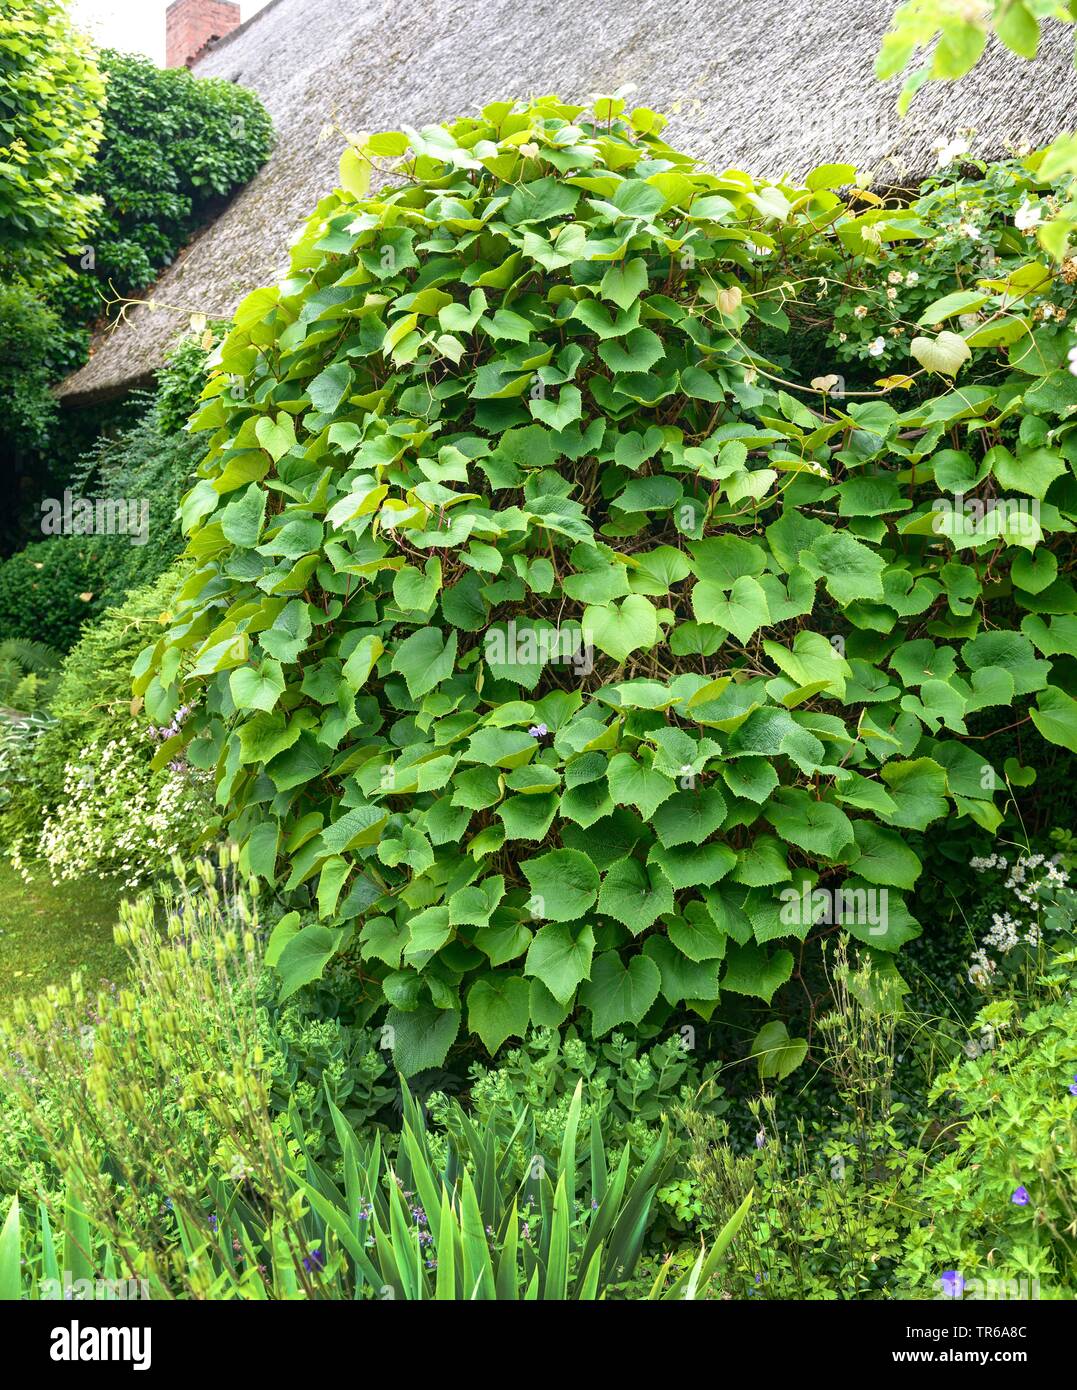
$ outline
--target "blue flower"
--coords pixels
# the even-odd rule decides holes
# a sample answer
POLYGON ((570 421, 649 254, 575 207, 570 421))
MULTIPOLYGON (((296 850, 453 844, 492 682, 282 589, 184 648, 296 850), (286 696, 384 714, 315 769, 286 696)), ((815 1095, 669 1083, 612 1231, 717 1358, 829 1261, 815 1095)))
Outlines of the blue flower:
POLYGON ((309 1254, 303 1258, 303 1263, 304 1269, 308 1272, 319 1272, 324 1266, 324 1254, 320 1248, 316 1248, 311 1250, 309 1254))
POLYGON ((1028 1204, 1031 1199, 1027 1190, 1023 1185, 1016 1188, 1011 1197, 1011 1202, 1020 1206, 1024 1206, 1028 1204))
POLYGON ((960 1297, 965 1286, 965 1281, 962 1275, 956 1270, 950 1270, 943 1272, 940 1281, 940 1285, 945 1296, 952 1298, 960 1297))

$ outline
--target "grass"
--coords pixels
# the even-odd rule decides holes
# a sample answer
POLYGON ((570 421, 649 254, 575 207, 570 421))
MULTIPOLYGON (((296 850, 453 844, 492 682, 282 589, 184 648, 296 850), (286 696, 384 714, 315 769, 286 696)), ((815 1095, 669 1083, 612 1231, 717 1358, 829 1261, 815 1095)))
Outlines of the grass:
POLYGON ((69 882, 53 887, 46 875, 27 885, 5 860, 0 858, 0 1005, 6 1005, 17 996, 39 993, 49 984, 66 982, 75 970, 81 970, 87 986, 95 987, 101 979, 118 980, 126 971, 126 955, 113 941, 112 930, 118 917, 117 906, 123 894, 118 884, 107 880, 91 879, 69 882))

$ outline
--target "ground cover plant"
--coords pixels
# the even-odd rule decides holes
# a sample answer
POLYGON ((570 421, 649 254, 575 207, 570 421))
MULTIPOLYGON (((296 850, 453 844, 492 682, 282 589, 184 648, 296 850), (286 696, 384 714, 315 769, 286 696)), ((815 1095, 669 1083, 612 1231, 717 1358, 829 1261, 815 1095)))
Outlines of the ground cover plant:
MULTIPOLYGON (((120 912, 130 970, 116 985, 93 988, 81 975, 15 1007, 5 1023, 4 1142, 0 1147, 0 1186, 37 1199, 7 1204, 7 1285, 32 1298, 62 1297, 66 1280, 145 1280, 152 1297, 280 1298, 614 1297, 915 1298, 1004 1296, 1035 1278, 1038 1298, 1069 1298, 1077 1272, 1070 1237, 1074 1051, 1067 1023, 1073 979, 1074 890, 1046 885, 1033 916, 1066 910, 1069 925, 1053 949, 1039 948, 1031 983, 1016 991, 996 976, 979 1013, 964 1031, 964 1059, 937 1070, 934 1092, 901 1104, 895 1063, 932 1020, 895 1006, 893 986, 838 946, 832 1008, 819 1054, 842 1099, 809 1125, 781 1112, 805 1096, 771 1079, 750 1109, 756 1141, 734 1145, 728 1123, 687 1090, 665 1115, 640 1104, 637 1125, 650 1115, 650 1141, 639 1150, 598 1105, 585 1121, 584 1089, 629 1048, 567 1044, 539 1083, 510 1054, 497 1080, 479 1075, 465 1101, 443 1097, 426 1113, 400 1082, 393 1123, 371 1125, 378 1098, 356 1129, 330 1096, 318 1114, 277 1083, 283 1031, 294 1046, 302 1029, 262 992, 260 957, 273 932, 258 919, 261 894, 236 882, 234 849, 215 864, 175 865, 180 886, 157 914, 150 896, 120 912), (561 1125, 545 1127, 533 1108, 563 1070, 561 1125), (673 1161, 671 1121, 688 1141, 673 1161), (11 1264, 11 1247, 26 1251, 21 1269, 11 1264)), ((672 1059, 645 1062, 644 1095, 672 1059)), ((554 1059, 548 1036, 532 1052, 554 1059)))
MULTIPOLYGON (((914 837, 937 823, 996 831, 1008 772, 985 756, 984 733, 1019 719, 1029 735, 1070 748, 1077 732, 1067 652, 1074 599, 1065 556, 1075 498, 1067 341, 1043 306, 1066 281, 1005 227, 974 289, 932 284, 901 370, 859 386, 833 373, 790 382, 785 336, 805 299, 827 304, 838 341, 847 293, 852 324, 896 309, 900 261, 949 231, 952 206, 940 193, 909 208, 836 192, 855 171, 824 165, 799 188, 701 172, 661 140, 661 117, 611 98, 590 111, 551 100, 488 107, 480 117, 347 147, 338 191, 323 200, 293 252, 291 277, 243 302, 194 425, 215 432, 183 509, 193 573, 176 601, 172 627, 138 661, 136 688, 157 719, 196 706, 174 743, 214 774, 246 867, 287 894, 307 888, 320 923, 290 926, 273 957, 286 993, 315 977, 336 951, 358 938, 366 998, 385 1004, 404 1072, 439 1064, 464 1023, 494 1052, 507 1038, 583 1015, 596 1039, 623 1025, 659 1028, 685 1009, 710 1019, 724 994, 770 1002, 797 971, 812 926, 834 927, 837 888, 853 895, 847 930, 885 958, 921 929, 905 902, 922 871, 914 837), (369 193, 371 165, 389 162, 386 186, 369 193)), ((1008 201, 1042 198, 1034 168, 1009 172, 1008 201)), ((878 328, 864 353, 869 372, 889 339, 878 328)), ((990 185, 966 220, 991 217, 990 185)))
POLYGON ((82 882, 74 893, 70 884, 55 887, 45 878, 27 886, 7 861, 0 861, 0 891, 3 903, 0 913, 0 978, 2 982, 2 1007, 7 1010, 15 998, 37 992, 50 984, 68 979, 73 971, 80 970, 87 981, 95 984, 121 978, 127 961, 112 939, 123 888, 113 880, 82 882))
MULTIPOLYGON (((36 1128, 55 1167, 53 1193, 40 1205, 27 1270, 21 1268, 22 1218, 17 1198, 10 1203, 0 1249, 0 1284, 8 1296, 59 1296, 66 1279, 141 1278, 157 1297, 335 1297, 592 1299, 622 1286, 636 1271, 666 1152, 661 1134, 641 1165, 630 1172, 629 1148, 607 1152, 597 1120, 580 1139, 581 1087, 577 1087, 558 1145, 520 1180, 506 1161, 503 1136, 460 1117, 457 1144, 430 1149, 421 1111, 403 1089, 403 1127, 392 1159, 380 1143, 360 1141, 332 1101, 328 1113, 343 1154, 343 1180, 337 1181, 311 1157, 293 1107, 275 1119, 269 1104, 267 1060, 255 1009, 260 939, 256 900, 235 882, 230 855, 219 866, 201 861, 169 903, 159 927, 149 899, 124 907, 120 933, 141 989, 91 992, 78 978, 14 1009, 14 1024, 5 1024, 5 1091, 13 1117, 36 1128), (590 1202, 584 1211, 574 1200, 579 1170, 587 1167, 590 1202), (94 1021, 88 1047, 85 1021, 89 1007, 94 1021)), ((688 1270, 660 1269, 647 1296, 664 1299, 703 1297, 751 1203, 745 1199, 688 1270)))

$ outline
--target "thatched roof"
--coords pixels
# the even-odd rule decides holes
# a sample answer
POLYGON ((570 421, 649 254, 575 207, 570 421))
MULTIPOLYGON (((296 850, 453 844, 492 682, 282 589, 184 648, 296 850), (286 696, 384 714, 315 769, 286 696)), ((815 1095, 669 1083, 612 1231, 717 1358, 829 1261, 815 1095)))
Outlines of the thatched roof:
POLYGON ((553 92, 573 101, 635 83, 634 101, 672 113, 668 139, 717 171, 737 166, 757 175, 800 174, 828 159, 854 162, 888 185, 910 182, 934 168, 933 142, 974 126, 974 153, 995 157, 1022 139, 1042 145, 1072 123, 1077 97, 1070 29, 1051 24, 1032 66, 995 43, 974 73, 958 84, 928 84, 903 123, 893 111, 899 83, 879 84, 871 70, 895 0, 710 0, 478 0, 450 5, 444 0, 275 0, 216 46, 193 68, 197 75, 229 78, 256 90, 276 122, 277 145, 267 165, 161 278, 153 293, 158 308, 138 308, 99 344, 90 362, 66 381, 60 392, 72 405, 121 392, 153 370, 192 311, 227 315, 247 291, 278 279, 291 235, 336 179, 341 139, 318 140, 326 121, 353 132, 416 126, 467 113, 495 99, 553 92))

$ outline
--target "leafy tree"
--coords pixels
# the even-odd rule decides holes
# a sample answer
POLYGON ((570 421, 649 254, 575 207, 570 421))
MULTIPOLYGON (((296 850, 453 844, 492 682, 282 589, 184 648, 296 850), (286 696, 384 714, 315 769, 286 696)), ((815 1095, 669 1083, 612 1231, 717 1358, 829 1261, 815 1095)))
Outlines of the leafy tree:
POLYGON ((102 50, 99 60, 107 82, 103 140, 97 158, 85 174, 82 188, 96 199, 98 210, 88 232, 88 249, 73 262, 77 274, 56 287, 55 298, 73 324, 85 324, 100 316, 106 296, 132 294, 147 288, 198 226, 210 219, 225 198, 252 178, 267 157, 273 136, 270 118, 254 93, 222 78, 197 78, 184 68, 163 70, 141 56, 102 50))
MULTIPOLYGON (((1004 782, 984 740, 1000 720, 1072 750, 1077 743, 1072 650, 1075 390, 1054 303, 1074 294, 1008 230, 980 283, 945 283, 908 324, 900 369, 878 378, 874 339, 845 386, 823 354, 810 381, 793 379, 788 341, 810 319, 837 322, 844 287, 859 280, 871 298, 851 320, 887 313, 911 272, 953 228, 929 197, 912 208, 838 195, 856 170, 826 164, 799 186, 705 173, 661 140, 662 117, 606 98, 591 111, 551 99, 491 105, 472 119, 348 144, 338 190, 322 200, 293 251, 293 277, 242 302, 193 426, 215 434, 182 509, 193 566, 166 631, 136 663, 136 690, 162 725, 181 703, 201 706, 163 753, 212 769, 246 868, 316 905, 321 924, 283 923, 269 954, 290 994, 349 942, 362 958, 356 990, 385 1005, 403 1070, 440 1065, 463 1021, 489 1048, 576 1013, 597 1037, 627 1025, 659 1029, 686 1008, 709 1019, 725 994, 771 1004, 813 942, 842 922, 891 975, 895 952, 921 929, 905 899, 922 872, 917 836, 959 826, 997 830, 1004 782), (373 159, 397 160, 387 187, 367 195, 373 159)), ((1010 181, 1011 197, 1040 194, 1031 175, 1010 181)))
MULTIPOLYGON (((254 94, 225 80, 194 78, 186 69, 160 70, 144 58, 106 50, 99 56, 107 84, 103 141, 95 159, 82 172, 78 196, 94 213, 77 224, 78 235, 54 250, 71 253, 67 267, 58 257, 44 295, 48 309, 18 291, 0 291, 0 304, 13 313, 0 316, 0 363, 12 358, 15 365, 6 386, 0 383, 0 399, 11 400, 11 409, 0 423, 0 445, 6 474, 19 480, 15 491, 27 492, 29 479, 43 491, 61 489, 74 458, 91 443, 105 421, 99 410, 80 411, 58 423, 48 385, 85 361, 91 323, 100 316, 109 296, 134 294, 148 286, 197 227, 210 218, 227 196, 252 177, 267 155, 273 134, 270 119, 254 94)), ((23 518, 14 511, 4 526, 8 548, 16 544, 23 518)), ((116 406, 107 407, 108 424, 119 424, 116 406)))
POLYGON ((92 192, 78 186, 92 164, 102 131, 100 113, 105 88, 88 42, 72 28, 61 0, 9 0, 0 12, 0 276, 40 283, 54 281, 62 271, 62 258, 80 245, 97 204, 92 192))

